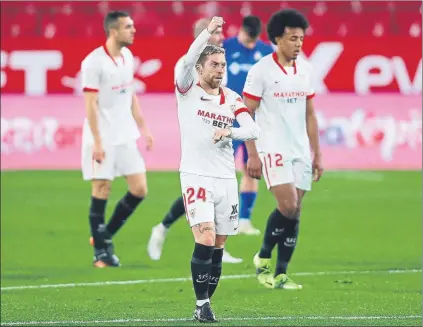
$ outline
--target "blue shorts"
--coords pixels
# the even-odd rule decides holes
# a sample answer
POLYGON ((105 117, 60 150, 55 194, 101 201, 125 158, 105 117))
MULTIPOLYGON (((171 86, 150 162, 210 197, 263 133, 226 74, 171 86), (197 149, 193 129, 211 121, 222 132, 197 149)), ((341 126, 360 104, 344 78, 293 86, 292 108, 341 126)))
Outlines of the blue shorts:
MULTIPOLYGON (((246 147, 245 142, 240 140, 233 140, 232 142, 234 151, 234 155, 236 158, 238 151, 240 151, 242 152, 243 160, 244 165, 246 165, 248 160, 248 155, 246 147)), ((234 127, 239 127, 239 125, 235 120, 233 124, 234 127)))

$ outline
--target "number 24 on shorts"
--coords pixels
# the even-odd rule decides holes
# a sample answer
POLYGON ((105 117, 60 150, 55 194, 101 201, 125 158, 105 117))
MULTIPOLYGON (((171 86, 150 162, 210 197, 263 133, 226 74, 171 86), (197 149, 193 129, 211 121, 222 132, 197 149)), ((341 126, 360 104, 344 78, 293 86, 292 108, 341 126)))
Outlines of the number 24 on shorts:
POLYGON ((183 194, 184 199, 186 204, 188 204, 188 205, 193 203, 197 200, 202 200, 204 203, 206 200, 206 191, 204 188, 200 187, 196 190, 196 189, 192 187, 188 187, 190 188, 187 188, 185 194, 183 194))

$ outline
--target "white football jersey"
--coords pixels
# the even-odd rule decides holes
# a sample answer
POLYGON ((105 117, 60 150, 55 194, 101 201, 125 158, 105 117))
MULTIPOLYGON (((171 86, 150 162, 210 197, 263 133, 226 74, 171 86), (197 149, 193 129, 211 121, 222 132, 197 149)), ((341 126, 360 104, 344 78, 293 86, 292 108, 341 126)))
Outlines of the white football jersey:
MULTIPOLYGON (((134 59, 130 50, 125 47, 121 49, 121 57, 117 58, 113 58, 108 52, 105 46, 101 46, 92 51, 82 62, 81 66, 82 86, 84 91, 93 91, 98 92, 98 107, 99 111, 98 124, 101 139, 103 143, 115 145, 126 143, 137 139, 140 135, 136 122, 133 117, 132 112, 132 97, 134 93, 133 79, 134 71, 134 59)), ((87 119, 85 119, 83 130, 83 142, 86 144, 93 144, 93 137, 87 119)))
POLYGON ((236 116, 241 113, 248 111, 240 96, 235 92, 225 87, 220 88, 220 95, 210 95, 201 87, 199 83, 195 83, 186 93, 182 94, 176 89, 176 94, 178 105, 178 114, 181 138, 181 155, 180 172, 219 178, 236 178, 235 168, 234 153, 232 145, 232 139, 226 138, 214 144, 212 137, 215 129, 231 127, 236 116))
POLYGON ((283 160, 289 160, 297 158, 310 158, 310 145, 306 125, 306 100, 314 97, 314 91, 312 85, 312 68, 311 64, 300 58, 295 61, 293 67, 283 67, 278 63, 276 52, 264 57, 251 68, 248 74, 243 91, 244 96, 261 102, 255 113, 255 120, 261 130, 260 136, 256 143, 259 152, 282 154, 283 160))

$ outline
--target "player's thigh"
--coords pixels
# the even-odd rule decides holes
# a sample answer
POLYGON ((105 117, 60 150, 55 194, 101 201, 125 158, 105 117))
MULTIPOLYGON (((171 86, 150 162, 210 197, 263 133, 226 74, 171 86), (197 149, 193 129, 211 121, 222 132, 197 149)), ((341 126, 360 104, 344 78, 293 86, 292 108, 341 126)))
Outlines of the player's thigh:
POLYGON ((296 159, 294 160, 293 161, 293 169, 295 184, 296 188, 303 191, 311 191, 312 185, 312 167, 311 160, 305 159, 296 159))
POLYGON ((302 190, 297 188, 297 194, 298 204, 300 207, 307 191, 302 190))
POLYGON ((89 144, 83 144, 81 150, 81 165, 83 177, 84 180, 107 180, 112 181, 115 176, 115 169, 116 153, 114 147, 110 146, 104 148, 105 154, 104 160, 100 163, 96 162, 93 158, 93 145, 89 144))
POLYGON ((298 202, 298 197, 297 190, 294 183, 287 183, 285 184, 280 184, 274 186, 270 189, 275 198, 277 202, 277 206, 280 212, 284 215, 289 218, 294 218, 297 212, 299 203, 298 202))
POLYGON ((238 235, 239 215, 239 199, 237 179, 233 179, 216 179, 216 190, 217 188, 215 199, 215 213, 216 235, 238 235))
POLYGON ((302 204, 304 197, 307 191, 302 190, 297 188, 297 208, 296 219, 299 220, 300 220, 302 204))
POLYGON ((200 223, 193 226, 191 228, 194 238, 195 242, 201 244, 208 246, 215 246, 216 240, 215 223, 213 222, 207 222, 203 223, 200 223))
POLYGON ((263 164, 263 175, 268 189, 270 189, 276 200, 278 208, 285 216, 289 217, 294 216, 297 210, 298 203, 297 202, 297 193, 295 185, 295 179, 293 167, 293 162, 290 160, 284 160, 280 154, 261 153, 260 157, 263 164))
POLYGON ((181 189, 183 197, 187 220, 191 228, 195 225, 207 223, 214 223, 215 211, 214 213, 213 183, 211 182, 211 178, 207 177, 190 174, 180 173, 181 189))

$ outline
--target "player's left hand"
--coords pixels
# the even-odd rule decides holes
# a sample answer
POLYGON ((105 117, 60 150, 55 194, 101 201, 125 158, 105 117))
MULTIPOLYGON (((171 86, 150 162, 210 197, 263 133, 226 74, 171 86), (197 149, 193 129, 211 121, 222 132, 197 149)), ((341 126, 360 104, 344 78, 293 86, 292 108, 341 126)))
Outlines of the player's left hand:
POLYGON ((322 163, 322 159, 321 155, 315 155, 313 161, 312 165, 313 175, 313 181, 318 182, 320 179, 324 171, 322 163))
POLYGON ((145 138, 147 145, 147 150, 150 151, 153 147, 154 139, 150 131, 149 130, 145 130, 143 133, 143 135, 145 138))
POLYGON ((227 137, 231 134, 231 130, 227 129, 218 129, 214 131, 213 139, 215 144, 220 141, 225 137, 227 137))

